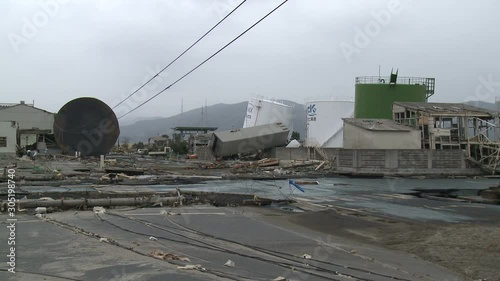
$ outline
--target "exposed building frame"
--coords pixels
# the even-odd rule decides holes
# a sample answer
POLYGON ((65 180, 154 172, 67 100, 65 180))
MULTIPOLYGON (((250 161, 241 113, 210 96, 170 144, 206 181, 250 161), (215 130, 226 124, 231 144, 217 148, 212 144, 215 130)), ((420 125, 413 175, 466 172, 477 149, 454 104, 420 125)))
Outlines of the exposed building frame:
POLYGON ((458 103, 429 103, 407 102, 395 102, 393 105, 393 117, 394 121, 411 126, 421 131, 421 137, 422 149, 458 149, 466 151, 469 160, 475 163, 485 170, 494 174, 500 163, 500 148, 499 119, 498 112, 492 112, 485 109, 458 103))

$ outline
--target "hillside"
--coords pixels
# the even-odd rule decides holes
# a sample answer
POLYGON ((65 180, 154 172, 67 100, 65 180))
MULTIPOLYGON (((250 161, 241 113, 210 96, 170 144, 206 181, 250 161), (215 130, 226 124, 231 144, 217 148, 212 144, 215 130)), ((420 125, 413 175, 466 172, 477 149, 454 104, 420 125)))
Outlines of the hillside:
POLYGON ((496 111, 496 106, 494 103, 490 103, 481 101, 469 101, 464 103, 473 106, 475 106, 480 108, 484 108, 484 109, 496 111))
MULTIPOLYGON (((131 142, 146 141, 150 137, 165 134, 172 135, 172 128, 178 126, 202 126, 202 108, 192 110, 171 117, 137 121, 133 124, 120 127, 121 132, 120 139, 125 137, 129 138, 131 142)), ((204 126, 209 126, 218 127, 218 130, 229 130, 233 128, 242 128, 247 106, 247 101, 235 104, 217 104, 208 107, 204 119, 204 126)), ((303 105, 288 101, 289 104, 294 104, 294 131, 298 131, 303 139, 305 135, 305 113, 303 105)))

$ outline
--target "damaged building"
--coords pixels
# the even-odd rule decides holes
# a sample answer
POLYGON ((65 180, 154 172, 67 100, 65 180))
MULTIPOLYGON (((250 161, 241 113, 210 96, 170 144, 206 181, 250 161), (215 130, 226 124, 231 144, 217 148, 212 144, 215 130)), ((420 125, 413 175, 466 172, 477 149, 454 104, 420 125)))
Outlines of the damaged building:
POLYGON ((17 141, 18 123, 15 121, 0 121, 0 153, 13 154, 17 153, 16 152, 17 146, 17 141))
POLYGON ((421 148, 426 149, 458 149, 467 150, 470 144, 478 144, 488 142, 493 142, 497 143, 498 136, 495 136, 495 129, 497 121, 497 114, 491 112, 485 109, 459 103, 430 103, 408 102, 394 102, 393 107, 394 121, 404 124, 421 131, 420 137, 422 145, 421 148))
POLYGON ((235 155, 239 155, 247 153, 251 153, 274 147, 284 146, 287 144, 288 140, 289 129, 282 123, 275 123, 271 124, 256 126, 245 128, 226 131, 216 132, 213 133, 209 146, 213 154, 217 157, 225 157, 235 155))
MULTIPOLYGON (((49 145, 54 144, 53 130, 54 114, 52 113, 36 107, 32 104, 26 104, 23 100, 18 104, 2 104, 0 107, 0 122, 8 124, 6 125, 2 125, 2 129, 0 135, 7 134, 11 134, 13 121, 18 125, 14 125, 17 129, 15 141, 16 149, 27 150, 32 149, 43 150, 47 149, 47 142, 49 145)), ((7 144, 11 152, 11 144, 7 144)), ((8 143, 13 142, 7 140, 8 143)))
POLYGON ((148 149, 153 150, 163 149, 164 147, 168 147, 169 145, 170 140, 169 139, 167 136, 154 136, 156 137, 152 137, 148 138, 148 149))
POLYGON ((396 122, 407 125, 420 131, 421 149, 444 149, 461 150, 466 151, 468 157, 470 161, 474 161, 484 169, 494 172, 499 164, 500 148, 499 120, 498 112, 494 112, 484 109, 460 103, 430 103, 408 102, 395 102, 393 105, 393 117, 396 122))
POLYGON ((212 132, 216 131, 218 129, 217 127, 203 126, 180 126, 172 128, 174 142, 187 142, 187 147, 188 153, 195 154, 207 154, 209 151, 206 149, 212 136, 212 132))

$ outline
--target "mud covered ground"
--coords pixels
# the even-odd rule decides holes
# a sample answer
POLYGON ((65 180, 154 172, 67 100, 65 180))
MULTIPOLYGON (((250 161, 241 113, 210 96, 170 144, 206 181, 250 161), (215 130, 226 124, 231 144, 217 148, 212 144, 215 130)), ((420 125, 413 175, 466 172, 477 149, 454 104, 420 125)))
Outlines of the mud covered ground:
POLYGON ((388 218, 357 212, 330 209, 326 211, 312 212, 291 215, 288 220, 295 224, 318 231, 364 244, 375 245, 390 249, 403 251, 417 256, 428 261, 442 266, 454 271, 463 276, 465 280, 500 280, 500 224, 488 224, 462 223, 458 224, 406 221, 392 218, 388 218))

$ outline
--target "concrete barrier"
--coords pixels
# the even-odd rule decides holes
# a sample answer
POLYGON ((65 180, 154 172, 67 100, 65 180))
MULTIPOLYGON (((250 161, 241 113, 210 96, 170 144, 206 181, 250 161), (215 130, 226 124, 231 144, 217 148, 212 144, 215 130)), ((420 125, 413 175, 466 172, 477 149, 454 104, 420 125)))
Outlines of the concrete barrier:
MULTIPOLYGON (((372 174, 381 175, 441 175, 445 176, 456 175, 481 175, 482 173, 479 169, 471 167, 466 160, 466 152, 461 150, 409 150, 357 149, 322 148, 333 162, 333 168, 338 172, 362 175, 368 175, 372 174)), ((293 148, 277 147, 271 154, 275 157, 281 160, 323 160, 320 155, 314 153, 312 148, 293 148)))

